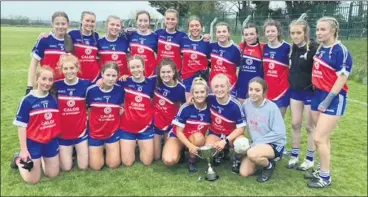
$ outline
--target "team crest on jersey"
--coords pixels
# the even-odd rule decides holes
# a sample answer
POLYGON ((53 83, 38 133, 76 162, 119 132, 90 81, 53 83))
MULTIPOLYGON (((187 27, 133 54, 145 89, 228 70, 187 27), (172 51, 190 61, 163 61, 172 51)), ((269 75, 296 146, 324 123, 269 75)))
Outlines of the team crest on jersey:
POLYGON ((117 53, 113 53, 111 56, 112 60, 117 60, 118 58, 118 54, 117 53))
POLYGON ((217 65, 222 65, 223 63, 224 62, 220 59, 219 58, 216 62, 217 65))
POLYGON ((70 107, 74 107, 75 103, 75 101, 73 100, 68 100, 67 102, 67 106, 70 107))
POLYGON ((163 106, 165 105, 165 100, 164 99, 160 99, 159 102, 160 105, 163 106))
POLYGON ((44 114, 44 118, 47 120, 50 120, 52 117, 52 113, 48 112, 44 114))
POLYGON ((92 51, 90 48, 86 48, 85 50, 85 54, 88 55, 90 55, 92 51))
POLYGON ((221 124, 222 122, 221 118, 217 117, 216 116, 215 121, 217 124, 221 124))
POLYGON ((197 58, 197 54, 193 53, 193 55, 192 53, 190 57, 192 60, 196 60, 197 58))
POLYGON ((319 62, 314 62, 314 68, 318 70, 319 68, 319 62))
POLYGON ((110 114, 112 110, 111 107, 105 107, 104 110, 105 115, 106 114, 110 114))
POLYGON ((88 45, 90 45, 89 41, 87 40, 84 42, 88 45))
POLYGON ((246 64, 248 65, 252 65, 253 64, 253 60, 251 59, 246 59, 246 64))
POLYGON ((166 44, 165 47, 166 50, 171 50, 172 47, 170 46, 172 45, 166 44))
POLYGON ((269 63, 269 69, 274 69, 275 65, 274 63, 269 63))
POLYGON ((202 125, 198 125, 197 130, 199 131, 205 127, 202 125))
POLYGON ((135 98, 135 101, 139 103, 140 102, 142 101, 142 96, 137 95, 135 98))
POLYGON ((139 51, 137 52, 141 54, 144 53, 144 48, 140 47, 139 47, 137 51, 139 51))

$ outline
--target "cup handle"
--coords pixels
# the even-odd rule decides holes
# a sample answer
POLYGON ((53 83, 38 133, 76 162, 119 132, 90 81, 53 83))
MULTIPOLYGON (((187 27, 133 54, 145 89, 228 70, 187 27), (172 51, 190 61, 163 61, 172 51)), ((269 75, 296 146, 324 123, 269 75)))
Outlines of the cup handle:
POLYGON ((199 155, 200 154, 194 154, 197 156, 202 159, 205 159, 199 155))
POLYGON ((213 157, 221 151, 216 150, 214 154, 211 156, 213 157))

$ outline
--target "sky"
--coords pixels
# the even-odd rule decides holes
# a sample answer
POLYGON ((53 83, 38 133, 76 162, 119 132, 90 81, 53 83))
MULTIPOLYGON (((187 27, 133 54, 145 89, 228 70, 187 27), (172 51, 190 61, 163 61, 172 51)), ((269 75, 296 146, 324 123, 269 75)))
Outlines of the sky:
MULTIPOLYGON (((64 11, 68 14, 70 21, 79 21, 81 12, 87 10, 95 12, 98 20, 105 20, 110 14, 116 15, 123 19, 130 18, 134 16, 136 11, 142 9, 146 10, 150 12, 152 18, 162 18, 162 15, 155 10, 154 8, 150 7, 148 1, 79 1, 12 1, 1 1, 1 17, 6 17, 20 15, 29 17, 32 20, 51 20, 52 14, 56 11, 64 11)), ((270 7, 282 7, 286 4, 282 1, 272 1, 270 7)))

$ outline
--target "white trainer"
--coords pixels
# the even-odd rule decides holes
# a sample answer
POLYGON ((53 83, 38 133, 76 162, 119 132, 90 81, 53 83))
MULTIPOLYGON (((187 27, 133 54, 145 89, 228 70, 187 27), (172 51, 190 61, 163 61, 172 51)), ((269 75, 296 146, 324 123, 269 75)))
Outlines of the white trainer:
POLYGON ((298 170, 305 171, 314 167, 314 161, 310 161, 306 159, 305 159, 301 165, 297 168, 298 170))
POLYGON ((287 168, 290 169, 294 168, 298 162, 299 162, 298 157, 291 157, 288 162, 287 168))

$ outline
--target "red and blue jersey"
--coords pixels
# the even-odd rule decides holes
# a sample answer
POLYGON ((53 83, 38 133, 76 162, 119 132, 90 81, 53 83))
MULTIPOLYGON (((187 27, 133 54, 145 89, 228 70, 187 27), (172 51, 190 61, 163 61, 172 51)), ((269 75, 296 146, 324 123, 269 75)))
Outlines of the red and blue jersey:
POLYGON ((192 40, 189 36, 185 36, 182 40, 180 45, 181 49, 181 52, 183 56, 182 61, 182 69, 181 73, 182 75, 182 79, 187 79, 194 76, 196 72, 206 70, 208 69, 208 59, 210 59, 211 47, 210 43, 206 41, 204 41, 202 37, 200 40, 192 40))
POLYGON ((221 73, 226 75, 229 79, 230 80, 231 88, 233 88, 237 80, 237 68, 240 64, 240 50, 238 46, 231 41, 231 43, 227 46, 221 46, 218 42, 212 43, 211 44, 211 66, 210 81, 212 80, 214 76, 221 73))
POLYGON ((246 126, 246 121, 245 116, 241 108, 241 105, 238 100, 231 96, 226 104, 221 104, 219 103, 214 95, 209 95, 208 98, 208 102, 210 107, 211 117, 211 121, 210 130, 217 134, 220 134, 229 135, 234 129, 244 127, 246 126))
POLYGON ((30 93, 23 97, 21 101, 13 124, 19 127, 26 127, 27 139, 28 139, 44 144, 48 143, 59 135, 61 131, 60 126, 60 116, 57 102, 51 94, 41 97, 35 95, 34 91, 33 89, 30 93))
POLYGON ((173 129, 173 133, 176 135, 177 126, 178 127, 184 128, 184 134, 187 138, 191 135, 197 132, 199 132, 205 135, 210 125, 211 121, 211 117, 210 108, 206 105, 204 109, 198 109, 194 104, 190 105, 184 103, 181 107, 172 123, 174 125, 173 129))
MULTIPOLYGON (((330 92, 337 79, 339 75, 344 74, 348 76, 352 69, 353 61, 350 53, 346 47, 340 41, 332 46, 328 47, 321 46, 314 56, 314 60, 312 72, 312 82, 315 87, 321 90, 326 92, 330 92)), ((348 87, 346 83, 339 94, 346 95, 348 91, 348 87)))
POLYGON ((133 32, 128 37, 131 54, 132 55, 138 55, 142 57, 145 61, 145 76, 148 77, 154 75, 157 64, 156 58, 157 44, 157 35, 154 33, 150 33, 146 35, 143 35, 137 32, 133 32))
POLYGON ((31 55, 33 57, 39 61, 41 66, 48 66, 52 68, 56 74, 55 77, 56 80, 61 79, 63 78, 63 74, 56 70, 57 68, 57 64, 59 60, 61 55, 65 54, 64 43, 64 39, 59 39, 55 37, 53 33, 49 33, 51 35, 45 38, 40 38, 35 45, 32 50, 31 55))
POLYGON ((156 87, 154 94, 153 102, 154 110, 154 125, 161 130, 166 130, 171 124, 171 123, 179 109, 180 105, 186 101, 185 96, 185 87, 182 83, 178 82, 175 86, 169 86, 164 83, 156 87))
POLYGON ((120 70, 120 76, 124 75, 128 75, 131 73, 128 71, 127 62, 127 54, 129 50, 129 44, 127 39, 123 36, 118 37, 114 40, 110 40, 105 36, 98 40, 98 52, 100 60, 99 59, 100 67, 101 69, 103 65, 108 62, 113 62, 117 64, 119 66, 120 70))
POLYGON ((268 89, 267 98, 274 101, 280 98, 288 91, 289 87, 289 83, 288 79, 289 73, 289 55, 291 48, 287 42, 283 41, 280 46, 273 48, 267 44, 264 48, 264 56, 263 60, 264 64, 264 71, 265 75, 264 78, 268 85, 268 89))
POLYGON ((243 51, 242 58, 241 67, 239 71, 237 85, 238 86, 248 87, 248 84, 251 79, 258 76, 263 78, 263 72, 262 61, 264 48, 265 44, 263 43, 258 44, 252 45, 246 44, 245 48, 244 49, 244 44, 242 41, 239 46, 241 51, 243 51))
POLYGON ((126 81, 119 81, 125 92, 124 111, 123 115, 121 117, 121 121, 120 128, 125 131, 133 133, 140 133, 145 131, 152 124, 153 116, 153 106, 151 102, 151 98, 153 98, 156 84, 156 75, 145 79, 141 82, 136 82, 132 77, 128 77, 126 81))
POLYGON ((170 58, 176 63, 178 72, 181 68, 181 54, 180 45, 182 38, 187 35, 185 33, 180 31, 176 31, 172 33, 167 32, 166 29, 159 29, 155 31, 158 37, 158 48, 157 61, 160 62, 164 57, 169 58, 170 58))
POLYGON ((55 85, 58 97, 58 103, 60 115, 61 127, 61 133, 60 137, 63 139, 76 139, 84 135, 86 128, 87 111, 86 104, 86 90, 91 84, 90 80, 81 79, 77 79, 76 83, 72 84, 67 83, 65 80, 60 80, 55 82, 55 85))
POLYGON ((78 28, 78 30, 72 30, 68 33, 71 37, 74 45, 74 55, 79 59, 81 67, 80 72, 79 74, 78 72, 78 77, 90 80, 91 82, 95 82, 99 75, 100 69, 97 59, 98 51, 97 44, 98 38, 99 40, 99 35, 97 32, 93 32, 93 34, 87 36, 85 35, 82 36, 81 32, 78 28))
POLYGON ((89 120, 89 134, 92 138, 97 139, 106 139, 112 136, 118 130, 120 123, 120 108, 123 103, 124 99, 124 91, 121 86, 116 84, 113 88, 107 91, 102 89, 96 85, 93 85, 87 88, 86 98, 87 104, 90 109, 89 120))

